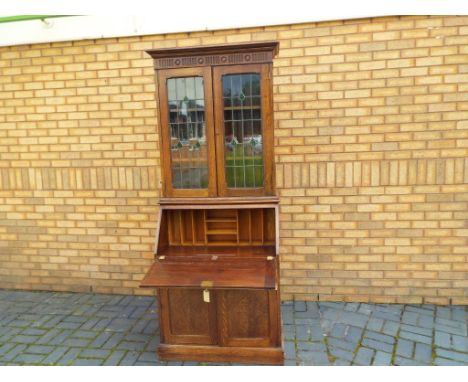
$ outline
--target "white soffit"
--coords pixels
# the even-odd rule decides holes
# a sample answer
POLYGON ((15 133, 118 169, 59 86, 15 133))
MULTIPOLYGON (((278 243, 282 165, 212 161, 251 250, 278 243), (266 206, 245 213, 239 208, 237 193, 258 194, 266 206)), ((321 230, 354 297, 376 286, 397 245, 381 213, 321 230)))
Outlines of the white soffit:
MULTIPOLYGON (((287 1, 288 7, 284 2, 245 0, 237 0, 235 7, 228 7, 229 2, 218 1, 211 3, 209 7, 202 3, 175 0, 171 2, 162 2, 144 14, 136 15, 96 15, 49 18, 44 20, 34 20, 0 23, 0 46, 7 46, 77 40, 186 32, 228 29, 337 20, 386 16, 406 14, 418 15, 439 14, 449 14, 454 11, 453 0, 437 1, 427 0, 422 7, 420 2, 412 2, 408 0, 400 0, 384 1, 350 0, 346 2, 347 6, 336 0, 287 1)), ((136 6, 133 11, 147 11, 136 6)))

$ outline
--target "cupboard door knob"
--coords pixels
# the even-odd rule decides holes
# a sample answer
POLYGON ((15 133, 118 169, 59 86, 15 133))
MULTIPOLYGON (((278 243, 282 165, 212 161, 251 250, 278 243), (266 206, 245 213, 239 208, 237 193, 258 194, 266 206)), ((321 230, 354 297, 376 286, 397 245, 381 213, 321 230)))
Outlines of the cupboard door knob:
POLYGON ((210 301, 210 294, 209 290, 205 289, 204 291, 203 289, 203 301, 207 303, 211 302, 210 301))

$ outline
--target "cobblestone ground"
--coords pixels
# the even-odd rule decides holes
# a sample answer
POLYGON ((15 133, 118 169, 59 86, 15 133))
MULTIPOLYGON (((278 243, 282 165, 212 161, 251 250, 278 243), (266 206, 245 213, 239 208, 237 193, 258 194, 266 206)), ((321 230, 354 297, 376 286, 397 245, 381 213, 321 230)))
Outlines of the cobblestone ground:
MULTIPOLYGON (((157 307, 154 298, 129 296, 15 291, 0 290, 0 365, 197 365, 197 362, 163 362, 158 360, 155 353, 158 343, 157 307)), ((468 335, 467 331, 468 309, 462 306, 406 305, 380 305, 352 303, 296 302, 284 302, 282 306, 285 365, 468 365, 468 335)))

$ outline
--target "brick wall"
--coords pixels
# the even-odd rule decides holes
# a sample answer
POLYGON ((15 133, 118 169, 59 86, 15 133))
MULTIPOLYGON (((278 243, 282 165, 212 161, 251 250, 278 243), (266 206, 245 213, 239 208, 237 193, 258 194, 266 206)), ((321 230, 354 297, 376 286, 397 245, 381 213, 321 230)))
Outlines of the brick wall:
POLYGON ((281 49, 274 63, 275 149, 278 194, 281 198, 281 279, 283 299, 468 304, 467 259, 468 147, 468 17, 389 17, 283 26, 58 43, 0 48, 0 287, 116 293, 153 293, 136 287, 151 261, 157 214, 160 175, 154 77, 151 58, 144 53, 144 49, 269 40, 279 40, 281 49))

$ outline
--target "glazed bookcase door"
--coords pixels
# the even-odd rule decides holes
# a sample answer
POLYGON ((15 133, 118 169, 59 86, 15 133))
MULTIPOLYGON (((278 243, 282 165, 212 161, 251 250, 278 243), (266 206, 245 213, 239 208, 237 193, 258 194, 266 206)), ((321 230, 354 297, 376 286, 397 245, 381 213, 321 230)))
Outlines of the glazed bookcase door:
POLYGON ((274 182, 273 165, 273 137, 272 114, 271 81, 271 66, 267 64, 223 66, 213 68, 214 102, 217 166, 218 196, 239 196, 272 195, 274 182))
POLYGON ((203 197, 216 196, 215 157, 212 99, 212 85, 210 68, 192 68, 170 69, 158 73, 160 112, 160 123, 162 163, 165 197, 184 197, 188 196, 203 197))

